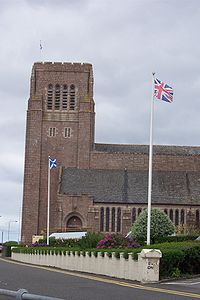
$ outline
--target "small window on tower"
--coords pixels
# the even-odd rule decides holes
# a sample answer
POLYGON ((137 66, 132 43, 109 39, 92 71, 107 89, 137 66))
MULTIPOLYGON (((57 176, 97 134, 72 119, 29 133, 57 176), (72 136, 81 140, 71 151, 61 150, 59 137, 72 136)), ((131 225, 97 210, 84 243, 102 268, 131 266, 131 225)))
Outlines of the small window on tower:
POLYGON ((71 136, 71 128, 69 127, 65 128, 64 129, 64 137, 66 138, 70 138, 71 136))
POLYGON ((50 84, 48 85, 47 96, 47 108, 48 110, 52 110, 53 100, 53 88, 52 84, 50 84))
POLYGON ((70 87, 70 110, 75 110, 75 86, 72 84, 70 87))
POLYGON ((60 108, 60 85, 58 84, 56 84, 55 91, 55 110, 59 110, 60 108))
POLYGON ((49 136, 51 137, 55 137, 56 135, 56 128, 54 127, 50 127, 49 130, 49 136))
POLYGON ((68 94, 68 89, 67 85, 64 85, 63 88, 63 95, 62 104, 62 108, 63 110, 67 110, 67 106, 68 94))

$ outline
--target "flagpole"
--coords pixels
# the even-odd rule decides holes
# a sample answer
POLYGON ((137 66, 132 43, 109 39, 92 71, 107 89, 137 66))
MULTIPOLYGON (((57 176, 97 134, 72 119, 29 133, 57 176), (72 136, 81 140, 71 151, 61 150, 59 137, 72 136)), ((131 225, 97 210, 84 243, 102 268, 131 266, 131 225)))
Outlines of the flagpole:
POLYGON ((42 45, 42 41, 40 39, 40 55, 41 63, 43 61, 43 57, 42 52, 43 48, 42 45))
POLYGON ((148 209, 147 228, 147 245, 150 245, 150 237, 151 219, 151 203, 152 185, 152 167, 153 149, 153 126, 154 108, 154 79, 155 73, 152 73, 152 94, 151 107, 150 126, 150 135, 149 154, 149 164, 148 183, 148 209))
POLYGON ((49 227, 50 211, 50 157, 48 157, 48 195, 47 210, 47 245, 49 245, 49 227))

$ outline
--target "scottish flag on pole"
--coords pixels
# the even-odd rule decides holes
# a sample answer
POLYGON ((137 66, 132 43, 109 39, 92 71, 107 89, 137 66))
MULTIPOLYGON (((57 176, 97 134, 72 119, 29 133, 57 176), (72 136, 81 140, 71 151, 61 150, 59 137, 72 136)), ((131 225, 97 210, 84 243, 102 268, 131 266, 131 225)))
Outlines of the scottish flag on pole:
POLYGON ((56 164, 56 159, 51 159, 53 158, 49 157, 49 165, 50 171, 53 167, 54 169, 57 165, 56 164))
POLYGON ((154 80, 154 97, 158 100, 162 100, 168 102, 173 102, 173 91, 172 87, 171 87, 165 83, 156 78, 154 80))

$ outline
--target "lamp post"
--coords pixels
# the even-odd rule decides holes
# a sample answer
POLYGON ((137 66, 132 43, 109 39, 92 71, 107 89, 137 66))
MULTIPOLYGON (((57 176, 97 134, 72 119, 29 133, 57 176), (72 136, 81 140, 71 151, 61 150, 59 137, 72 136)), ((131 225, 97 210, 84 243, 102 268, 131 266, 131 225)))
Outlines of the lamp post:
POLYGON ((8 242, 9 240, 10 231, 11 223, 14 222, 19 222, 15 220, 10 220, 8 223, 8 242))
MULTIPOLYGON (((1 236, 1 243, 3 246, 3 231, 2 229, 1 236)), ((2 217, 1 215, 0 217, 2 217)))

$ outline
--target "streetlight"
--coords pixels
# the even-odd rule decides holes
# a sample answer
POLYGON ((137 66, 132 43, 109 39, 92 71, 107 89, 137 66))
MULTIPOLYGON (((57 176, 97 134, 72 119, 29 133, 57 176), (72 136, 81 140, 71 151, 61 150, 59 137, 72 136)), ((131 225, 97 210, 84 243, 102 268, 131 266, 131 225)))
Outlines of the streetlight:
POLYGON ((8 242, 9 240, 10 231, 11 223, 14 222, 19 222, 15 220, 10 220, 8 223, 8 242))
MULTIPOLYGON (((1 243, 3 246, 3 232, 2 230, 1 237, 1 243)), ((2 217, 1 215, 0 217, 2 217)))

